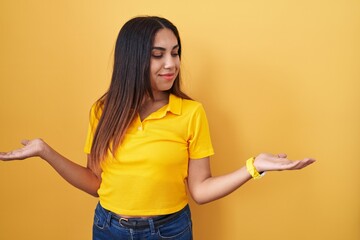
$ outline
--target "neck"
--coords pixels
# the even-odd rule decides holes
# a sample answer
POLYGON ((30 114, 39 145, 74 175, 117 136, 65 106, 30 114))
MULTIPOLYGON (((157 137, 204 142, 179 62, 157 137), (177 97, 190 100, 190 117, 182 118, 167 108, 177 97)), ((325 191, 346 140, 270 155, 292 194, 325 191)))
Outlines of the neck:
POLYGON ((151 99, 149 96, 145 97, 139 109, 139 113, 141 121, 142 121, 148 116, 152 113, 156 111, 167 104, 168 104, 169 100, 169 93, 163 92, 163 94, 159 95, 157 94, 156 96, 154 93, 154 99, 151 99))
POLYGON ((144 101, 143 101, 144 103, 153 102, 158 102, 165 101, 167 102, 169 97, 169 93, 167 92, 153 92, 153 98, 152 100, 149 96, 145 97, 144 101))

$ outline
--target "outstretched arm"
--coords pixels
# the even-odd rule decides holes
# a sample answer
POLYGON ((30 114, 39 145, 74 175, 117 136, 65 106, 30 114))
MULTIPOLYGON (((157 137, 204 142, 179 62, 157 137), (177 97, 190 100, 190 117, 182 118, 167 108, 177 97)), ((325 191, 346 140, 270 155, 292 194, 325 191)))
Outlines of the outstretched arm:
MULTIPOLYGON (((225 175, 213 177, 211 174, 209 157, 205 157, 207 158, 191 160, 189 162, 188 182, 189 192, 196 203, 201 204, 210 202, 223 197, 234 191, 252 178, 245 166, 235 171, 225 175)), ((315 161, 314 159, 308 158, 301 160, 293 161, 289 160, 285 154, 271 155, 273 154, 261 154, 255 158, 254 165, 258 172, 271 171, 294 170, 302 169, 315 161)))
POLYGON ((74 186, 94 196, 98 197, 97 191, 99 188, 101 182, 100 173, 95 173, 88 167, 84 167, 73 162, 61 155, 53 149, 46 143, 41 139, 36 139, 32 140, 27 140, 21 141, 24 147, 13 151, 0 153, 0 160, 8 161, 11 160, 21 160, 32 157, 39 157, 43 159, 47 162, 67 181, 74 186))

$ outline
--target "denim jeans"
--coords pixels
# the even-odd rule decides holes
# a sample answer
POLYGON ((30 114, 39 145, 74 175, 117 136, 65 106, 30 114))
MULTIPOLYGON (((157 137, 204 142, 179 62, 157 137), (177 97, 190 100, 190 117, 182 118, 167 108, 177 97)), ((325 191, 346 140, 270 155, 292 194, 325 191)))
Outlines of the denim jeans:
POLYGON ((135 219, 139 221, 146 221, 149 223, 149 227, 139 229, 136 227, 127 227, 122 225, 117 215, 105 209, 98 203, 95 212, 93 227, 93 240, 142 240, 159 240, 163 239, 170 240, 192 240, 192 226, 190 209, 188 205, 177 214, 174 218, 162 225, 158 226, 154 224, 157 218, 135 219))

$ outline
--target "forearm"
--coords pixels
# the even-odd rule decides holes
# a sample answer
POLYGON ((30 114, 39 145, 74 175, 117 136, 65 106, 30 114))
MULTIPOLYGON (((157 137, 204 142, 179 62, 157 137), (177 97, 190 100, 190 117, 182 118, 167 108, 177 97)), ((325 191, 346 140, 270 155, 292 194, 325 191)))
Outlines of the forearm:
MULTIPOLYGON (((200 204, 210 202, 223 197, 234 191, 252 178, 252 177, 245 166, 231 173, 216 177, 212 177, 210 169, 210 163, 209 156, 201 159, 190 159, 189 163, 188 176, 187 182, 188 182, 189 191, 196 202, 200 204)), ((316 161, 314 159, 308 158, 301 160, 292 161, 286 158, 286 154, 280 154, 276 155, 268 154, 260 154, 255 159, 253 166, 258 172, 292 170, 302 169, 316 161)))
POLYGON ((202 204, 210 202, 226 196, 234 191, 240 187, 249 180, 252 179, 250 175, 247 171, 245 166, 241 168, 228 174, 223 175, 214 177, 210 176, 205 179, 194 188, 192 192, 192 197, 197 203, 202 204))
POLYGON ((93 173, 90 169, 77 164, 71 161, 60 154, 53 149, 45 143, 44 149, 40 157, 50 164, 64 179, 72 185, 79 189, 96 197, 98 196, 97 191, 99 188, 101 182, 100 178, 93 173))

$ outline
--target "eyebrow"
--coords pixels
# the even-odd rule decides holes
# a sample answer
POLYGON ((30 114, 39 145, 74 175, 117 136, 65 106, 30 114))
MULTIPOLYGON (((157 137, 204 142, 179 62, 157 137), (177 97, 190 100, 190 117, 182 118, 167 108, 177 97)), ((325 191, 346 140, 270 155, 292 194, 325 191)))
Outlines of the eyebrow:
MULTIPOLYGON (((152 50, 157 50, 166 51, 166 48, 161 47, 157 47, 156 46, 152 47, 152 50)), ((175 45, 172 49, 173 50, 179 47, 179 45, 175 45)))

